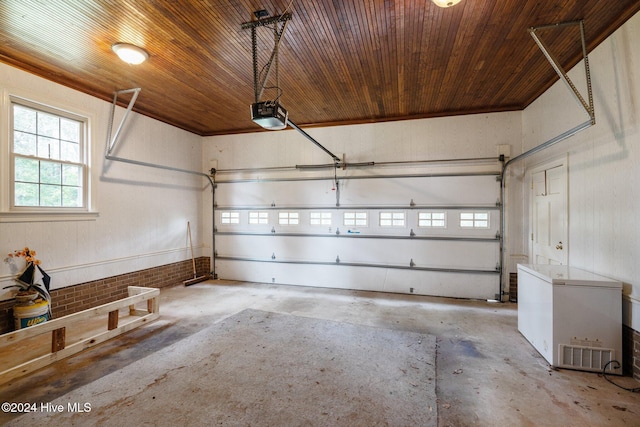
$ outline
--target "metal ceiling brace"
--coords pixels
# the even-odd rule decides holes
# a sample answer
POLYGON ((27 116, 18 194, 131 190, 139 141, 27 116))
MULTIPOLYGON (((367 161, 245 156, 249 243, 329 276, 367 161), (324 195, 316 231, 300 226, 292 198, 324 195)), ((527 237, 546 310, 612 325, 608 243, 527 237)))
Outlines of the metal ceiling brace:
POLYGON ((116 146, 122 130, 136 101, 141 88, 121 90, 115 92, 108 124, 106 150, 105 158, 109 160, 118 161, 137 165, 190 174, 206 177, 213 186, 213 180, 210 175, 202 172, 161 165, 129 159, 113 156, 112 153, 116 146), (115 134, 111 136, 115 112, 119 95, 127 93, 134 93, 128 105, 128 106, 115 134))
POLYGON ((530 34, 560 78, 569 88, 575 98, 585 110, 589 117, 589 120, 519 155, 506 162, 503 169, 503 176, 507 167, 514 162, 525 158, 569 137, 591 126, 596 124, 593 102, 593 98, 591 80, 588 57, 586 46, 584 28, 584 20, 547 25, 529 28, 530 34), (588 97, 589 102, 587 103, 582 96, 557 60, 548 49, 542 40, 537 36, 536 31, 542 29, 560 28, 579 24, 580 30, 583 59, 585 69, 588 97))
POLYGON ((537 146, 511 159, 504 163, 501 178, 501 196, 500 203, 501 207, 500 242, 500 269, 502 273, 500 283, 500 298, 504 293, 503 288, 504 270, 503 265, 504 259, 504 203, 506 172, 508 167, 515 162, 524 159, 572 136, 596 124, 589 64, 585 38, 584 24, 584 20, 579 20, 547 25, 538 26, 529 28, 529 33, 560 78, 568 87, 575 98, 581 105, 589 116, 588 120, 537 146), (587 103, 573 83, 566 72, 545 44, 536 33, 538 30, 559 28, 579 25, 581 40, 582 52, 586 78, 588 102, 587 103))
MULTIPOLYGON (((214 199, 216 185, 212 177, 215 173, 215 169, 211 169, 211 175, 206 173, 146 162, 113 156, 112 153, 116 146, 120 137, 120 133, 125 124, 142 88, 133 88, 114 92, 114 96, 108 124, 105 153, 105 159, 115 161, 127 163, 135 165, 201 176, 207 178, 211 185, 212 193, 212 230, 215 230, 215 197, 214 199), (126 111, 115 133, 112 138, 113 124, 117 102, 119 95, 133 93, 132 97, 128 104, 126 111)), ((217 275, 215 267, 215 233, 212 233, 212 268, 211 277, 217 280, 217 275)))
POLYGON ((291 13, 286 13, 281 15, 257 20, 244 23, 240 26, 243 29, 251 28, 252 46, 253 69, 254 79, 254 102, 259 102, 265 87, 266 82, 270 74, 272 65, 275 59, 276 65, 276 74, 278 71, 278 48, 283 35, 286 29, 288 22, 291 18, 291 13), (256 31, 257 27, 273 25, 274 35, 274 47, 269 60, 265 66, 265 72, 263 78, 260 80, 258 68, 257 51, 257 35, 256 31))
POLYGON ((584 20, 573 21, 556 24, 533 27, 528 30, 531 36, 537 44, 562 81, 568 86, 572 93, 583 107, 591 119, 592 124, 595 124, 595 117, 593 103, 592 87, 591 82, 589 65, 584 30, 584 20), (584 99, 554 55, 550 51, 543 41, 536 33, 538 30, 559 28, 578 25, 580 30, 583 59, 585 68, 586 81, 588 94, 588 104, 584 99))

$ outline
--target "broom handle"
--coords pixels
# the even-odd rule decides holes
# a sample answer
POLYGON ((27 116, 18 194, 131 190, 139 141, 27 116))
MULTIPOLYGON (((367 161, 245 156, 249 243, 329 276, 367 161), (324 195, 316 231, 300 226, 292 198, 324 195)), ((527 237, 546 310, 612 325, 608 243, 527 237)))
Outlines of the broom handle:
POLYGON ((196 271, 196 266, 195 261, 193 248, 192 241, 190 226, 190 222, 188 220, 188 235, 191 253, 194 277, 195 279, 197 274, 196 271))

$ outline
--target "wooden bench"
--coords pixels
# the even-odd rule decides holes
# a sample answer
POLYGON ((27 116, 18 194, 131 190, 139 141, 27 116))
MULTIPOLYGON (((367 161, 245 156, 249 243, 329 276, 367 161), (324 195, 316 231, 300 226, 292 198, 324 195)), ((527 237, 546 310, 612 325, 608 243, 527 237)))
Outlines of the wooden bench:
POLYGON ((0 385, 103 342, 154 320, 159 317, 159 289, 128 286, 128 297, 26 328, 17 330, 0 336, 0 385), (145 303, 146 307, 141 308, 136 307, 145 303))

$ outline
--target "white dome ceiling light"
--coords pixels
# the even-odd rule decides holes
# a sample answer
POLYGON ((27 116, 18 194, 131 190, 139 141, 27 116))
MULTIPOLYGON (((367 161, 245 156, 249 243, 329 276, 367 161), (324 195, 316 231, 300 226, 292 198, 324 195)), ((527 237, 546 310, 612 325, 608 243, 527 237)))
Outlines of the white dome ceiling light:
POLYGON ((461 2, 463 0, 432 0, 433 3, 440 7, 447 8, 455 5, 461 2))
POLYGON ((125 43, 117 43, 112 46, 112 50, 125 62, 131 64, 136 65, 140 64, 149 58, 149 54, 143 49, 137 46, 131 44, 125 43))

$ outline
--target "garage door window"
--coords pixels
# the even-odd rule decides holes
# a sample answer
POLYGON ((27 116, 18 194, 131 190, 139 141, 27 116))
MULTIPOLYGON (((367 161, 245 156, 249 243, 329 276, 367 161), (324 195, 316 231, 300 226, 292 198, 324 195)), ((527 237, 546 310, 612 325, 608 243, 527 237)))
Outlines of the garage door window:
POLYGON ((477 228, 484 229, 489 228, 489 212, 460 212, 460 228, 477 228))
POLYGON ((224 224, 239 224, 240 222, 240 217, 239 212, 221 212, 221 223, 224 224))
POLYGON ((418 227, 435 228, 446 228, 446 212, 418 212, 418 227))
POLYGON ((265 211, 256 211, 252 212, 249 212, 249 224, 252 225, 258 225, 269 224, 269 212, 265 211))
POLYGON ((380 212, 379 217, 379 225, 382 227, 405 227, 406 223, 405 212, 380 212))
POLYGON ((343 224, 346 226, 359 226, 366 227, 368 224, 368 217, 367 212, 344 212, 343 217, 343 224))
POLYGON ((279 212, 279 214, 278 221, 279 225, 299 225, 299 213, 297 212, 279 212))
POLYGON ((332 212, 310 212, 310 225, 319 226, 330 226, 332 223, 332 212))

